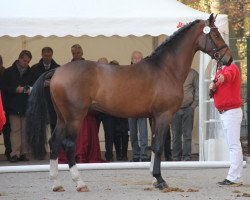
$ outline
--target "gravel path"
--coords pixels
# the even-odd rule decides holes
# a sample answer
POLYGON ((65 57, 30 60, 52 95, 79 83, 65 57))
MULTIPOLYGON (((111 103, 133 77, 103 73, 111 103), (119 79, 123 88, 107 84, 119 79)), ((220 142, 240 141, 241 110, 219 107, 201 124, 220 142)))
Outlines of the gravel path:
POLYGON ((91 192, 83 193, 76 192, 74 183, 71 179, 68 171, 60 171, 59 175, 65 190, 65 192, 58 193, 52 192, 51 188, 52 184, 48 177, 48 172, 11 173, 0 174, 0 200, 60 200, 64 199, 73 200, 85 200, 83 199, 92 200, 157 200, 163 200, 167 199, 176 200, 182 199, 213 200, 250 199, 250 197, 241 197, 245 193, 250 194, 250 163, 247 163, 247 167, 243 170, 243 177, 244 185, 239 187, 220 187, 216 185, 216 182, 223 180, 228 170, 227 168, 205 169, 163 169, 162 172, 163 176, 170 187, 178 188, 184 190, 184 192, 171 192, 165 193, 153 188, 152 185, 152 178, 148 170, 141 169, 125 170, 92 170, 80 171, 81 175, 89 188, 91 192), (198 190, 195 192, 188 192, 188 189, 198 190))

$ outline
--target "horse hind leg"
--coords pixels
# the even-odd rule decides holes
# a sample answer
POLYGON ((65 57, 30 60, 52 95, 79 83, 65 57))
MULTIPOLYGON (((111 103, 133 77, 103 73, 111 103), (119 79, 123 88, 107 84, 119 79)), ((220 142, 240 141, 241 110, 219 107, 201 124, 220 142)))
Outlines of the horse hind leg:
POLYGON ((57 124, 53 133, 49 141, 50 147, 50 179, 54 181, 52 188, 53 191, 56 192, 61 192, 65 191, 61 183, 58 178, 58 154, 61 147, 62 140, 65 134, 63 130, 64 130, 62 124, 58 123, 57 124))
POLYGON ((68 163, 72 179, 76 184, 77 190, 79 192, 88 192, 89 190, 87 186, 83 181, 81 177, 78 169, 76 165, 74 153, 75 151, 75 144, 76 136, 79 131, 79 128, 81 125, 80 121, 77 120, 67 124, 67 135, 70 136, 66 138, 63 142, 63 146, 65 147, 65 151, 67 156, 68 163))

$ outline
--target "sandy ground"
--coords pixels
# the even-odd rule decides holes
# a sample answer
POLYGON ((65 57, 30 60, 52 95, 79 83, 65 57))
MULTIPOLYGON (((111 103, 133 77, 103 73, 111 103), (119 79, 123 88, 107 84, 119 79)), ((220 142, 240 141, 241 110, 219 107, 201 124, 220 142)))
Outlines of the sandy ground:
MULTIPOLYGON (((52 183, 49 179, 49 172, 9 173, 0 174, 0 200, 10 199, 15 200, 65 200, 63 199, 74 200, 82 199, 95 200, 154 200, 169 199, 173 200, 184 199, 198 199, 196 200, 206 199, 217 200, 250 199, 250 197, 242 197, 244 193, 250 194, 250 162, 243 171, 243 186, 237 187, 220 187, 216 185, 216 182, 223 180, 227 173, 228 169, 224 168, 206 169, 202 168, 198 169, 163 169, 162 172, 163 176, 170 187, 183 189, 185 192, 171 192, 165 193, 152 187, 152 178, 148 170, 143 169, 119 170, 90 170, 80 171, 81 175, 89 188, 91 192, 83 193, 76 192, 75 184, 72 180, 68 171, 60 171, 59 174, 61 181, 66 191, 59 193, 52 192, 51 188, 52 183), (193 189, 197 192, 188 192, 188 189, 193 189)), ((10 163, 0 162, 0 165, 6 165, 10 163)))

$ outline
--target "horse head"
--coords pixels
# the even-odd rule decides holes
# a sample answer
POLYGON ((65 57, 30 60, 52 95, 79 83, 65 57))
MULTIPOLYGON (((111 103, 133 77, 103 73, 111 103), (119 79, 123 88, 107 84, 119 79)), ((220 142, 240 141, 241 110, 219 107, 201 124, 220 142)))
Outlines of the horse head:
POLYGON ((230 50, 228 46, 225 42, 220 33, 215 25, 215 22, 217 15, 215 17, 212 13, 207 21, 206 19, 204 26, 202 36, 199 41, 199 45, 201 48, 201 50, 211 56, 211 58, 216 60, 219 65, 225 65, 229 66, 233 60, 231 51, 230 50))

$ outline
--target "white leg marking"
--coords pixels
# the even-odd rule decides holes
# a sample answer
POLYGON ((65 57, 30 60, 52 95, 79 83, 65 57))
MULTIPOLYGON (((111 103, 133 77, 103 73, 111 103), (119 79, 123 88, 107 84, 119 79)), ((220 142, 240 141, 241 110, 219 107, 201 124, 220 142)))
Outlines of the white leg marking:
POLYGON ((58 159, 56 160, 50 160, 50 179, 53 180, 57 178, 58 176, 58 159))
POLYGON ((71 176, 74 182, 76 182, 77 186, 77 188, 87 187, 86 186, 86 185, 82 180, 80 176, 80 174, 78 170, 76 165, 74 165, 74 166, 70 168, 70 170, 71 176))
POLYGON ((150 171, 151 175, 153 175, 153 170, 155 159, 155 154, 152 150, 151 154, 151 158, 150 171))
POLYGON ((62 187, 62 186, 59 180, 58 179, 58 159, 54 160, 51 159, 50 162, 50 179, 54 181, 52 188, 53 190, 57 190, 55 189, 58 188, 62 187))

